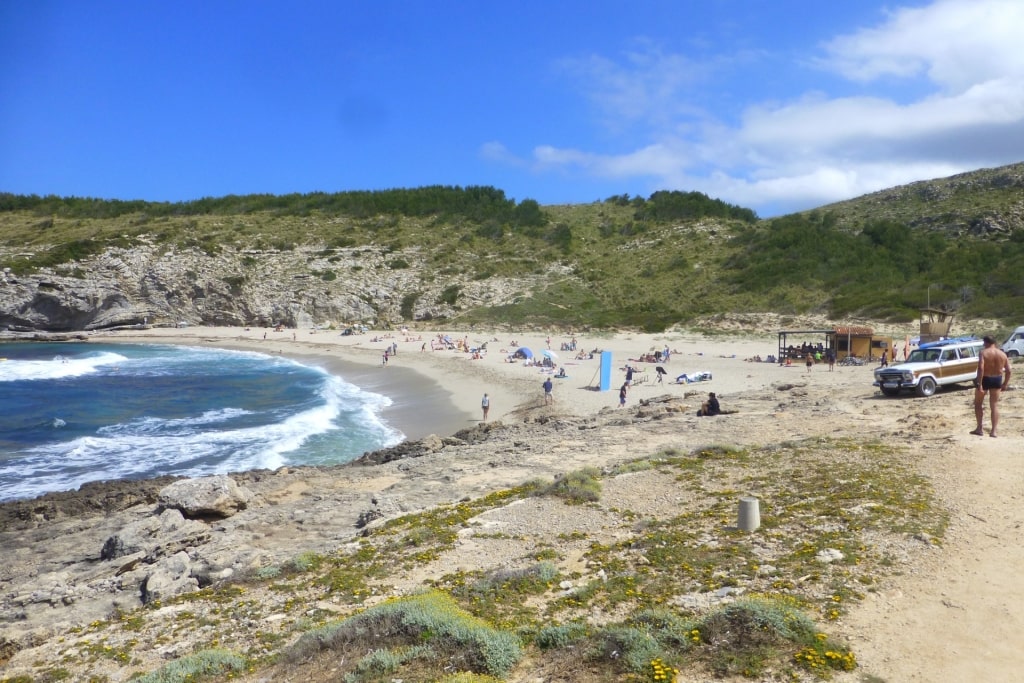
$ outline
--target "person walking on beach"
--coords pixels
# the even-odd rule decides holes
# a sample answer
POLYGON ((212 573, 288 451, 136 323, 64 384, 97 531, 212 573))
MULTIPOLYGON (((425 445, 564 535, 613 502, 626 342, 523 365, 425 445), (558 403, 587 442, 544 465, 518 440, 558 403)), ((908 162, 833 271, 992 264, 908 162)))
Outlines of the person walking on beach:
POLYGON ((482 415, 482 421, 487 421, 490 405, 490 400, 488 394, 484 393, 481 403, 482 415))
POLYGON ((547 378, 542 385, 544 392, 544 399, 546 405, 550 405, 553 401, 553 384, 550 378, 547 378))
POLYGON ((1008 388, 1011 375, 1010 363, 1006 354, 996 344, 995 339, 987 335, 983 339, 983 347, 979 360, 975 386, 974 406, 977 423, 977 428, 969 433, 979 436, 983 436, 984 406, 985 393, 989 393, 990 414, 991 424, 990 437, 996 437, 999 420, 998 402, 1001 392, 1008 388))
POLYGON ((619 408, 625 407, 628 388, 628 384, 624 382, 620 389, 619 394, 619 408))

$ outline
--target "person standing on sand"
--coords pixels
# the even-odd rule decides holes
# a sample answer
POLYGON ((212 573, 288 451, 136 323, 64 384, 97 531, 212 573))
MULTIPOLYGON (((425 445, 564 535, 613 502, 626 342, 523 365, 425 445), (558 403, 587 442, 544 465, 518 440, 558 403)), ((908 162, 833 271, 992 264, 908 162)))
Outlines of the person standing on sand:
POLYGON ((809 351, 806 356, 806 368, 808 373, 810 373, 814 364, 814 359, 812 354, 809 351))
POLYGON ((624 382, 620 389, 619 394, 619 407, 621 408, 625 406, 628 389, 628 384, 624 382))
POLYGON ((482 415, 483 413, 482 421, 487 421, 490 405, 490 400, 488 394, 484 393, 481 403, 482 415))
POLYGON ((546 406, 553 403, 553 384, 550 378, 547 378, 542 385, 544 392, 544 398, 546 406))
POLYGON ((979 436, 983 436, 984 406, 985 393, 989 393, 991 424, 990 437, 996 437, 999 419, 998 402, 1001 392, 1009 387, 1011 372, 1010 364, 1007 356, 996 344, 995 340, 990 336, 984 336, 983 341, 984 345, 980 355, 975 383, 974 405, 977 427, 969 433, 979 436))

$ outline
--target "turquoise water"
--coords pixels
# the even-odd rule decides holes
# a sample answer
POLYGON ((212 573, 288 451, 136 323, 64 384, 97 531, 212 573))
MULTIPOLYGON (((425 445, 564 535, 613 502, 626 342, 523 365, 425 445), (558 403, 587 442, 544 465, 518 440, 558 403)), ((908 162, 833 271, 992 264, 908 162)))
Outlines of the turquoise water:
POLYGON ((281 466, 348 462, 364 452, 399 443, 404 436, 381 420, 381 411, 391 403, 387 397, 363 390, 323 370, 277 356, 247 352, 160 345, 131 345, 14 343, 0 345, 0 419, 0 501, 34 497, 50 491, 73 490, 87 481, 142 478, 169 474, 195 476, 281 466))

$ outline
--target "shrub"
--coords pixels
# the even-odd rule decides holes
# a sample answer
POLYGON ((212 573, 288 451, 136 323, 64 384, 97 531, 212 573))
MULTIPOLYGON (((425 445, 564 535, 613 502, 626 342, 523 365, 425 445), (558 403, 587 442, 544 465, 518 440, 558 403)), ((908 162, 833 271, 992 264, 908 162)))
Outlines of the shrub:
POLYGON ((767 666, 778 660, 784 651, 799 645, 813 647, 817 640, 813 621, 795 606, 779 600, 763 599, 746 599, 727 606, 704 618, 698 628, 700 642, 712 671, 721 676, 739 674, 750 676, 759 675, 767 666))
POLYGON ((375 680, 380 677, 397 672, 402 665, 409 661, 420 658, 432 658, 434 654, 432 649, 426 646, 419 645, 402 648, 389 649, 378 649, 371 652, 360 660, 356 667, 356 673, 371 677, 375 680))
POLYGON ((521 644, 514 635, 494 629, 481 620, 460 609, 449 596, 437 592, 427 592, 382 603, 348 619, 330 624, 303 635, 290 650, 289 656, 294 662, 326 649, 365 649, 365 645, 387 643, 397 647, 425 643, 448 664, 462 669, 501 677, 507 674, 522 656, 521 644))
POLYGON ((461 292, 461 286, 454 284, 445 288, 438 298, 439 303, 444 303, 450 306, 454 306, 461 292))
POLYGON ((232 294, 237 295, 242 292, 242 288, 247 278, 243 275, 230 275, 224 277, 223 280, 229 287, 232 294))
POLYGON ((404 295, 402 298, 400 306, 400 313, 403 318, 408 319, 412 319, 414 316, 414 312, 415 306, 420 296, 421 292, 411 292, 404 295))
POLYGON ((646 670, 649 666, 651 661, 662 656, 662 646, 652 635, 643 630, 633 627, 613 626, 602 631, 597 638, 600 649, 599 655, 606 660, 621 660, 628 670, 639 673, 646 670))
POLYGON ((695 632, 697 624, 694 620, 684 617, 669 609, 663 608, 652 608, 640 612, 633 617, 633 623, 643 627, 653 634, 661 643, 685 650, 695 643, 700 642, 699 629, 695 632))
POLYGON ((564 499, 567 503, 578 504, 597 501, 600 497, 601 487, 599 479, 601 471, 591 466, 561 475, 551 484, 537 492, 537 495, 556 496, 564 499))
POLYGON ((255 575, 258 579, 273 579, 279 577, 281 574, 281 568, 277 566, 265 566, 267 567, 262 567, 256 570, 255 575))
POLYGON ((539 648, 544 649, 564 648, 587 637, 588 633, 587 626, 582 623, 572 623, 568 624, 548 626, 544 627, 537 632, 534 641, 539 648))
POLYGON ((316 552, 308 551, 297 556, 290 561, 294 569, 299 572, 305 572, 318 569, 323 563, 324 558, 316 552))
POLYGON ((243 672, 246 666, 246 660, 239 655, 225 650, 217 649, 208 649, 182 658, 169 663, 157 670, 144 675, 135 679, 135 683, 192 683, 208 677, 212 680, 223 680, 223 674, 243 672))

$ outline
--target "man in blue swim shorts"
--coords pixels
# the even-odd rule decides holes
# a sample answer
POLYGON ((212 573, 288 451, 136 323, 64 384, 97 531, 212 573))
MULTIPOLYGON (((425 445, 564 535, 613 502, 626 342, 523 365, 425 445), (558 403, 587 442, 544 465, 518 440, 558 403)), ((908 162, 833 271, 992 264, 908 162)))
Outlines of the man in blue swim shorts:
POLYGON ((989 399, 992 427, 990 431, 990 437, 996 437, 999 419, 998 402, 1001 392, 1009 387, 1011 372, 1009 360, 1007 356, 996 344, 995 340, 990 335, 983 338, 984 345, 979 358, 977 375, 975 381, 975 395, 974 404, 977 428, 969 433, 979 436, 983 435, 984 401, 985 394, 989 393, 989 399))

